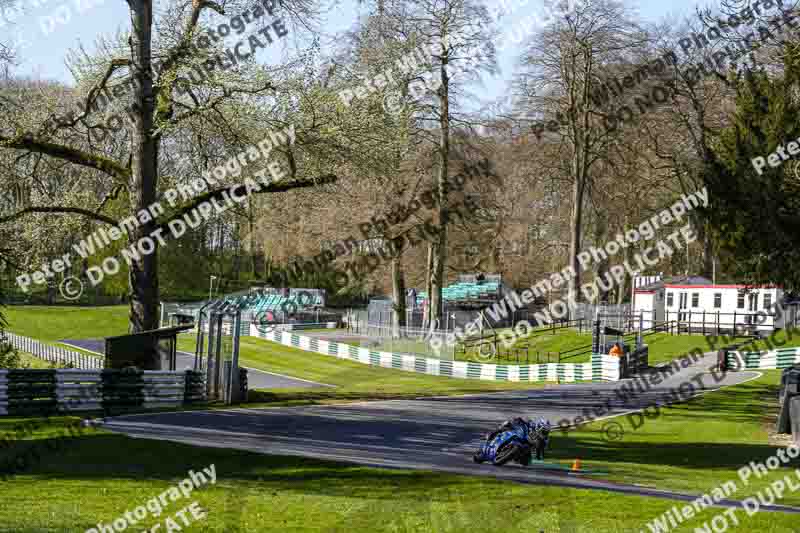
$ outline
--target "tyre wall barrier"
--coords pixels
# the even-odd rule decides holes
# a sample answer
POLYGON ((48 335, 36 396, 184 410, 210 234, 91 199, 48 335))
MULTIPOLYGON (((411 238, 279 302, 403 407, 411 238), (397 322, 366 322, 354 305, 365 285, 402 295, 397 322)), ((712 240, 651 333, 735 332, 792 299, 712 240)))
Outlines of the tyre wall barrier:
POLYGON ((461 361, 447 361, 404 354, 370 350, 370 349, 301 335, 292 332, 275 330, 267 332, 252 324, 250 335, 274 342, 290 347, 369 365, 447 377, 504 381, 523 382, 549 381, 555 382, 598 381, 617 381, 621 379, 620 358, 604 354, 592 354, 590 363, 556 363, 521 365, 490 364, 461 361))
POLYGON ((205 386, 202 373, 191 371, 142 371, 137 369, 107 370, 55 369, 10 369, 0 371, 0 415, 45 415, 78 411, 91 411, 100 410, 111 413, 123 412, 131 409, 171 407, 205 400, 205 386))

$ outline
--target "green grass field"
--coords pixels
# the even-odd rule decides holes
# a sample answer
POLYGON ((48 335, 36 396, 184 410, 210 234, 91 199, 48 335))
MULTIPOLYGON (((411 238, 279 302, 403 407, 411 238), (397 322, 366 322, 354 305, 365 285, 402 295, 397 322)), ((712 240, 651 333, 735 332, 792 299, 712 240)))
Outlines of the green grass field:
MULTIPOLYGON (((13 306, 3 309, 9 322, 9 331, 54 344, 60 339, 74 339, 97 338, 123 334, 127 331, 128 306, 94 307, 76 307, 13 306)), ((529 345, 529 359, 530 363, 559 362, 555 352, 565 352, 590 345, 592 339, 591 334, 578 332, 570 328, 556 330, 554 334, 549 333, 549 327, 535 329, 533 335, 517 339, 516 346, 529 345)), ((650 364, 655 365, 668 362, 685 354, 694 349, 712 351, 710 343, 723 344, 711 335, 707 338, 700 335, 671 335, 667 333, 656 333, 644 337, 650 349, 650 364)), ((511 356, 500 344, 500 357, 487 358, 479 354, 475 347, 465 354, 458 354, 455 360, 466 360, 487 363, 518 363, 516 354, 511 356)), ((785 347, 800 346, 800 331, 794 335, 781 331, 774 338, 785 347)), ((247 365, 268 370, 257 365, 265 363, 265 359, 254 354, 259 350, 253 350, 243 355, 254 360, 247 365)), ((399 351, 425 353, 426 345, 421 348, 414 342, 408 345, 399 345, 399 351)), ((591 355, 586 354, 565 358, 562 362, 577 363, 588 363, 591 355)), ((182 336, 181 349, 194 352, 193 344, 183 340, 182 336)), ((766 350, 770 347, 762 340, 755 344, 755 350, 766 350)), ((270 368, 282 367, 277 361, 266 354, 270 368)), ((284 368, 287 373, 294 375, 296 365, 292 364, 284 368)), ((726 343, 746 340, 741 338, 726 341, 726 343)), ((518 362, 525 363, 525 358, 522 354, 518 362)), ((72 350, 83 351, 71 346, 72 350)), ((302 373, 308 369, 299 368, 302 373)), ((273 372, 282 372, 278 368, 273 372)))
MULTIPOLYGON (((94 429, 69 439, 56 439, 59 430, 78 419, 63 417, 44 422, 35 432, 0 452, 0 464, 35 447, 41 460, 31 461, 27 469, 3 483, 3 504, 0 508, 0 531, 26 533, 45 531, 83 532, 101 522, 107 523, 151 499, 186 477, 189 469, 197 471, 214 463, 218 481, 168 506, 160 517, 162 521, 196 499, 208 515, 183 531, 231 532, 349 532, 353 531, 400 532, 541 532, 618 533, 648 530, 645 524, 678 503, 670 500, 498 481, 486 478, 417 471, 389 470, 292 457, 267 456, 242 451, 208 448, 125 437, 94 429)), ((738 481, 735 470, 752 459, 764 460, 775 448, 767 444, 767 428, 774 414, 776 372, 769 372, 761 379, 707 395, 671 409, 615 442, 608 442, 599 436, 601 422, 566 435, 555 433, 547 460, 567 464, 579 456, 585 468, 607 471, 611 479, 702 493, 726 480, 738 481)), ((751 518, 740 512, 740 531, 787 533, 796 529, 796 515, 760 512, 751 518)), ((733 496, 741 499, 788 473, 788 468, 739 489, 733 496)), ((721 511, 705 510, 673 531, 693 531, 721 511)), ((12 432, 22 420, 0 417, 0 433, 12 432)), ((800 504, 799 495, 791 494, 776 503, 800 504)), ((152 527, 158 519, 148 516, 135 530, 152 527)))
MULTIPOLYGON (((288 347, 269 341, 252 337, 242 337, 240 343, 240 359, 243 366, 269 371, 336 386, 331 389, 313 389, 279 390, 250 392, 254 401, 293 404, 372 399, 411 398, 421 396, 463 394, 486 391, 536 388, 542 384, 499 382, 430 376, 393 369, 380 368, 288 347)), ((182 336, 178 342, 179 350, 195 353, 195 340, 188 336, 182 336)))
MULTIPOLYGON (((537 486, 445 474, 378 469, 300 458, 265 456, 251 453, 127 438, 95 429, 75 438, 57 438, 58 429, 79 419, 63 417, 44 422, 33 434, 0 449, 0 465, 34 447, 40 456, 18 475, 3 482, 3 504, 0 508, 0 531, 30 533, 42 531, 82 531, 111 520, 154 497, 188 474, 214 463, 219 482, 169 506, 162 520, 196 499, 208 516, 183 531, 320 531, 437 532, 532 531, 623 532, 648 530, 645 524, 677 503, 672 501, 591 491, 537 486)), ((699 493, 731 480, 738 484, 734 498, 745 498, 790 472, 788 468, 743 486, 735 472, 750 460, 763 460, 776 450, 767 440, 775 419, 778 371, 767 371, 758 379, 670 407, 636 429, 627 416, 586 425, 565 434, 555 432, 547 460, 567 464, 580 457, 585 468, 608 472, 604 477, 620 482, 699 493), (621 425, 623 437, 612 439, 605 437, 610 421, 621 425)), ((256 398, 274 405, 464 393, 511 388, 531 388, 531 384, 513 384, 439 378, 361 365, 248 337, 242 339, 242 358, 245 365, 339 386, 331 391, 258 391, 256 398)), ((740 531, 787 532, 795 530, 796 516, 761 512, 750 518, 740 513, 740 531)), ((95 310, 80 318, 67 335, 52 333, 44 338, 104 336, 115 326, 112 318, 99 325, 91 316, 103 311, 95 310)), ((649 341, 660 358, 692 347, 698 337, 680 336, 649 341)), ((718 510, 706 510, 674 531, 692 531, 715 516, 718 510)), ((21 419, 0 418, 0 434, 13 431, 21 419)), ((180 348, 192 352, 194 340, 186 335, 180 337, 180 348)), ((800 505, 800 494, 788 494, 779 504, 800 505)), ((37 313, 27 308, 23 318, 37 320, 37 313)), ((35 337, 33 330, 17 331, 12 323, 12 330, 35 337)), ((143 526, 152 526, 157 519, 147 518, 143 526)))
MULTIPOLYGON (((778 408, 777 397, 781 371, 771 370, 754 380, 700 396, 688 402, 661 408, 657 417, 643 418, 636 414, 584 425, 553 442, 552 457, 560 459, 584 458, 587 467, 609 472, 608 478, 616 481, 685 492, 705 492, 729 480, 734 480, 741 489, 734 497, 743 499, 792 471, 786 467, 760 479, 751 478, 746 486, 738 480, 737 470, 751 461, 763 461, 779 448, 769 444, 769 436, 774 430, 778 408)), ((800 492, 787 495, 781 503, 800 506, 800 492)), ((794 467, 800 466, 800 461, 794 460, 794 467)))
POLYGON ((128 306, 93 307, 41 306, 8 306, 2 310, 9 324, 9 331, 42 341, 55 341, 63 339, 75 339, 98 338, 126 334, 128 330, 128 306))
MULTIPOLYGON (((671 361, 695 349, 700 349, 704 352, 710 352, 732 343, 749 342, 749 338, 741 337, 723 340, 714 336, 690 335, 672 335, 668 333, 653 333, 644 337, 644 342, 649 346, 649 363, 655 365, 671 361)), ((551 334, 545 327, 535 331, 533 335, 517 339, 514 346, 529 346, 528 356, 531 363, 537 362, 537 352, 542 355, 538 359, 542 362, 558 362, 558 358, 551 353, 558 352, 566 352, 591 345, 592 337, 590 333, 579 333, 573 329, 560 329, 551 334)), ((458 354, 457 359, 481 362, 516 363, 518 355, 515 351, 505 349, 501 342, 498 356, 488 358, 481 356, 476 349, 469 350, 466 355, 458 354)), ((774 336, 778 343, 782 343, 782 347, 800 346, 800 331, 794 334, 781 331, 774 336)), ((568 355, 562 357, 561 362, 578 363, 590 362, 590 355, 587 351, 580 355, 568 355)), ((755 351, 771 349, 766 341, 757 341, 753 345, 755 351)), ((519 355, 521 363, 525 362, 524 353, 519 355)))

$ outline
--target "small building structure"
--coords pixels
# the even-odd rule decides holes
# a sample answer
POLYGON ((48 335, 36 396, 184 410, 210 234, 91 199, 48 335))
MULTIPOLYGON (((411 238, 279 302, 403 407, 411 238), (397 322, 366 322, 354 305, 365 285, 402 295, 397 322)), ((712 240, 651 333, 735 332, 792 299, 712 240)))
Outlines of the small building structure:
POLYGON ((644 330, 667 322, 679 332, 712 334, 717 332, 755 334, 785 328, 787 323, 794 324, 796 317, 796 305, 786 305, 784 291, 780 287, 772 285, 748 286, 741 284, 715 284, 706 278, 698 276, 680 276, 652 281, 634 286, 633 310, 642 314, 644 330), (777 311, 777 303, 784 306, 783 312, 777 311))

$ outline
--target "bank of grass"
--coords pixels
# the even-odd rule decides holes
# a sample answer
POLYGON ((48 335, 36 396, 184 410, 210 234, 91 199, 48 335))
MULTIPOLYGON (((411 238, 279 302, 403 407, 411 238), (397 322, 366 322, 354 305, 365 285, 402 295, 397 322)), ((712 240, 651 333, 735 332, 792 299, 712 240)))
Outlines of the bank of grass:
POLYGON ((50 362, 44 360, 27 353, 20 353, 21 364, 19 368, 42 369, 57 368, 54 366, 52 366, 50 362))
MULTIPOLYGON (((538 388, 544 384, 501 382, 431 376, 407 371, 377 367, 293 348, 253 337, 242 337, 240 344, 240 364, 244 366, 335 386, 331 388, 305 389, 277 389, 265 391, 251 391, 252 401, 289 405, 365 400, 413 398, 423 396, 466 394, 480 392, 538 388)), ((195 339, 184 337, 178 340, 178 350, 194 353, 195 339)))
MULTIPOLYGON (((207 448, 153 440, 130 438, 91 428, 79 436, 58 440, 66 425, 78 422, 77 418, 61 417, 39 422, 35 432, 0 452, 0 465, 35 448, 41 460, 32 460, 26 470, 3 483, 3 504, 0 508, 0 531, 27 533, 43 531, 83 532, 101 522, 108 523, 152 499, 194 471, 214 465, 218 481, 192 493, 191 497, 169 504, 159 520, 171 516, 195 499, 208 514, 204 521, 190 525, 184 531, 237 532, 344 532, 359 531, 421 533, 433 532, 463 533, 529 531, 595 533, 617 533, 647 530, 646 523, 680 502, 597 491, 520 484, 484 478, 417 471, 379 469, 296 457, 267 456, 238 450, 207 448)), ((597 438, 597 428, 589 427, 565 435, 554 434, 547 461, 569 461, 580 455, 585 467, 605 470, 612 479, 692 492, 708 490, 717 484, 735 478, 735 469, 751 460, 768 456, 774 448, 766 444, 765 419, 777 372, 755 381, 703 397, 666 413, 614 445, 597 438)), ((738 511, 739 530, 780 533, 795 531, 797 515, 761 512, 751 518, 738 511)), ((692 531, 722 511, 712 508, 683 523, 676 531, 692 531)), ((32 421, 0 417, 0 434, 14 431, 18 424, 32 421)), ((159 519, 149 516, 135 526, 137 531, 151 528, 159 519)), ((745 497, 753 491, 743 489, 732 496, 745 497)), ((793 495, 780 503, 797 503, 793 495)))
POLYGON ((127 306, 81 307, 57 306, 8 306, 3 308, 3 312, 9 324, 7 329, 12 332, 52 344, 59 340, 97 338, 125 334, 128 330, 128 314, 129 310, 127 306))
MULTIPOLYGON (((760 378, 702 395, 688 402, 662 408, 657 412, 651 408, 649 418, 634 414, 584 425, 566 434, 555 434, 549 458, 567 460, 580 457, 586 467, 609 472, 604 477, 615 481, 696 494, 705 493, 727 481, 733 481, 739 489, 729 497, 741 500, 753 495, 775 480, 794 473, 800 461, 792 461, 792 468, 782 468, 760 479, 753 477, 746 484, 740 481, 737 470, 751 461, 764 461, 781 447, 769 444, 770 435, 774 430, 778 408, 777 397, 780 371, 765 371, 760 378), (622 437, 617 440, 605 437, 611 431, 622 437)), ((787 494, 778 504, 800 506, 800 492, 787 494)))
MULTIPOLYGON (((527 336, 518 338, 514 343, 515 348, 528 346, 528 363, 560 362, 556 353, 561 353, 560 363, 586 363, 590 361, 590 349, 593 336, 589 333, 582 333, 570 328, 555 330, 552 334, 544 327, 527 336)), ((644 336, 644 342, 649 346, 649 361, 652 366, 671 361, 697 349, 707 352, 713 351, 733 343, 749 343, 752 351, 775 349, 773 341, 760 340, 756 341, 746 337, 719 337, 712 335, 674 335, 667 333, 654 333, 644 336)), ((472 348, 465 353, 458 354, 456 359, 488 363, 526 364, 525 352, 505 348, 502 342, 498 342, 499 356, 487 357, 480 354, 477 348, 472 348)), ((784 347, 800 346, 800 332, 778 331, 773 338, 784 347)))

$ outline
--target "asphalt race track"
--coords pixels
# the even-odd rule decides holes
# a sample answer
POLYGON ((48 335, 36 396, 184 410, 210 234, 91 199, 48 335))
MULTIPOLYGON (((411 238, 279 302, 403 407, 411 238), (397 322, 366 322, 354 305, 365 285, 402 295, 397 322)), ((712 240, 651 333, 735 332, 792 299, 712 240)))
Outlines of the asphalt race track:
MULTIPOLYGON (((259 370, 248 368, 248 388, 253 389, 299 388, 309 388, 332 387, 332 386, 259 370)), ((69 345, 102 355, 105 350, 104 339, 82 339, 80 340, 59 340, 61 344, 69 345)), ((194 368, 194 354, 178 351, 176 355, 176 369, 181 370, 186 370, 194 368)))
MULTIPOLYGON (((555 423, 564 418, 574 419, 586 407, 592 408, 609 400, 612 414, 621 414, 656 403, 662 406, 664 393, 690 379, 698 389, 701 381, 706 390, 743 382, 758 376, 756 372, 730 373, 718 382, 706 370, 716 362, 716 355, 707 355, 695 364, 667 378, 660 386, 626 403, 613 392, 623 382, 565 385, 536 390, 480 394, 467 396, 426 398, 414 400, 381 401, 342 405, 288 408, 234 409, 121 416, 107 419, 104 426, 108 429, 135 437, 177 441, 203 446, 233 448, 269 454, 296 455, 384 467, 434 470, 474 475, 484 475, 524 482, 606 490, 689 501, 699 496, 669 492, 633 485, 619 484, 569 472, 535 467, 475 465, 470 458, 481 437, 488 429, 513 416, 546 417, 555 423)), ((772 506, 761 509, 792 512, 800 512, 792 507, 772 506)), ((736 501, 727 501, 724 505, 739 506, 736 501)), ((551 441, 557 446, 557 432, 551 441)))

